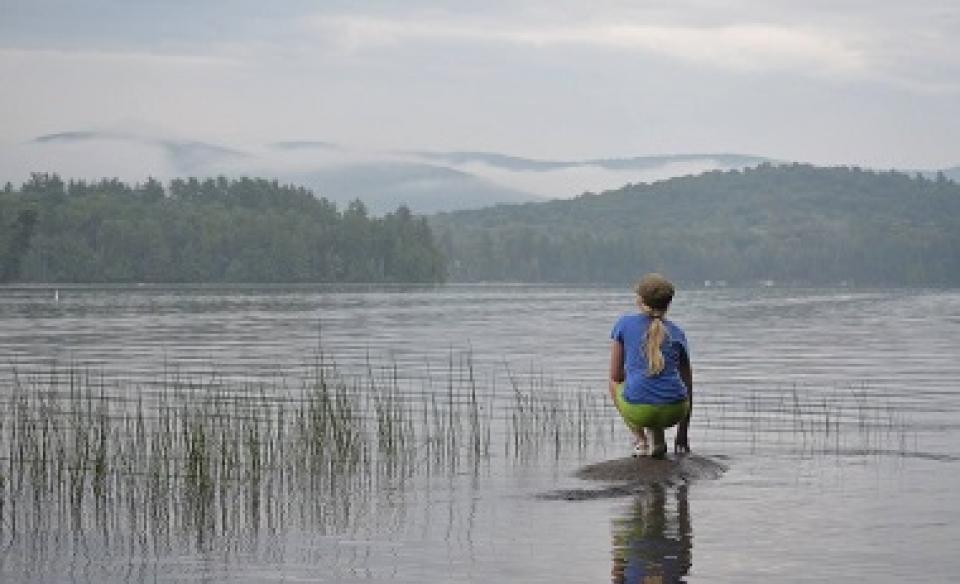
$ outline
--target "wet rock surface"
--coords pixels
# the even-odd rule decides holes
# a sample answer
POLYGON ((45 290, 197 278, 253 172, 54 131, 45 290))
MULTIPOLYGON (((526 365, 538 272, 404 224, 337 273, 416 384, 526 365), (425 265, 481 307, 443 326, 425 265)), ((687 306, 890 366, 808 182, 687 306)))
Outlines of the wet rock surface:
POLYGON ((671 456, 664 459, 655 459, 651 457, 626 457, 587 465, 578 470, 575 476, 586 480, 609 481, 623 481, 647 483, 657 483, 719 478, 726 470, 726 465, 717 458, 688 454, 671 456))
POLYGON ((584 480, 602 482, 608 484, 595 488, 561 489, 542 494, 540 498, 560 500, 586 500, 626 496, 642 491, 652 485, 671 485, 699 480, 720 478, 727 468, 726 464, 718 457, 708 457, 692 454, 672 456, 660 460, 649 457, 633 458, 629 457, 600 462, 584 466, 575 473, 576 477, 584 480))

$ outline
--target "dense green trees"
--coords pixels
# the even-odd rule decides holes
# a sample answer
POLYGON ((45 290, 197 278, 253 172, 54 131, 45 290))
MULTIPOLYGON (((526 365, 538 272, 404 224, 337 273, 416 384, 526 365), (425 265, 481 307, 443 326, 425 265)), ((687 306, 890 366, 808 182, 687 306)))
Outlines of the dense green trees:
POLYGON ((444 279, 444 262, 425 219, 414 217, 405 206, 381 218, 371 217, 359 200, 341 212, 335 205, 305 189, 258 179, 176 179, 165 189, 155 180, 132 186, 115 180, 63 182, 57 175, 35 174, 18 190, 7 184, 0 197, 0 281, 89 282, 435 282, 444 279))
POLYGON ((165 187, 154 180, 132 186, 116 180, 63 182, 57 175, 35 174, 18 189, 8 184, 0 192, 0 282, 433 282, 442 280, 448 270, 453 279, 467 281, 624 282, 647 270, 660 270, 679 280, 773 281, 818 284, 846 282, 857 284, 960 285, 960 186, 941 175, 932 179, 857 169, 768 164, 741 171, 718 171, 565 200, 496 207, 437 215, 430 226, 404 207, 383 217, 373 217, 359 200, 342 209, 304 189, 259 179, 177 179, 165 187))
POLYGON ((647 270, 659 270, 681 280, 774 281, 782 282, 929 285, 960 284, 960 186, 942 177, 932 180, 891 172, 878 173, 854 168, 822 168, 799 164, 779 166, 766 165, 742 171, 714 172, 646 185, 631 185, 599 195, 585 194, 573 200, 496 207, 438 215, 431 222, 448 259, 452 279, 464 281, 497 280, 575 282, 624 282, 647 270))

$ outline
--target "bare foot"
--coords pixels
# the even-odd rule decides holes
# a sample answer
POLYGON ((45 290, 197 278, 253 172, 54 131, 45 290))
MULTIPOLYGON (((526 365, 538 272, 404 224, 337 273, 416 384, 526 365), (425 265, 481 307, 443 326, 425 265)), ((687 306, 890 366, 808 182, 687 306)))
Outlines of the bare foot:
POLYGON ((646 456, 649 452, 649 444, 644 429, 634 432, 635 438, 633 453, 634 457, 646 456))

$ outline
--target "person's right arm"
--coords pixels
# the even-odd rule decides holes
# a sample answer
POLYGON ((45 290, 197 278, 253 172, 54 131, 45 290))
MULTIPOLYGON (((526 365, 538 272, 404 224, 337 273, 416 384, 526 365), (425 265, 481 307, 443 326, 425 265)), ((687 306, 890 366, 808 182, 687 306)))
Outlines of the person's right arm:
POLYGON ((693 378, 692 367, 689 359, 687 355, 683 353, 678 368, 681 379, 687 389, 688 409, 687 415, 678 425, 675 441, 675 452, 690 452, 688 435, 688 431, 693 405, 693 378))

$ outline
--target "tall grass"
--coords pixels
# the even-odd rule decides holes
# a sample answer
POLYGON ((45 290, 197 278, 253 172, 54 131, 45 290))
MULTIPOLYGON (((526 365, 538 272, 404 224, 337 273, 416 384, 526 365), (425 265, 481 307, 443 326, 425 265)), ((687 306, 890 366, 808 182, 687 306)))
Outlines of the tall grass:
MULTIPOLYGON (((410 480, 439 475, 480 474, 494 458, 526 464, 532 459, 582 453, 628 436, 603 390, 572 389, 535 370, 519 375, 506 366, 506 388, 499 388, 496 376, 480 377, 470 353, 451 354, 440 374, 406 380, 395 363, 378 364, 369 359, 361 372, 345 374, 330 357, 320 353, 297 377, 232 384, 213 374, 201 379, 167 374, 154 385, 132 386, 78 366, 26 373, 12 369, 0 378, 0 480, 0 536, 7 540, 34 533, 90 532, 134 534, 144 548, 155 548, 187 533, 201 546, 222 535, 280 529, 294 520, 320 530, 347 528, 364 514, 376 513, 384 499, 405 491, 410 480)), ((722 451, 727 431, 756 447, 789 445, 802 451, 843 453, 853 449, 906 450, 908 426, 897 409, 861 387, 828 397, 793 386, 771 388, 716 401, 707 390, 699 392, 693 428, 694 448, 704 443, 722 451)))
POLYGON ((33 530, 123 527, 151 538, 183 530, 203 539, 243 526, 258 529, 278 524, 290 510, 286 502, 297 501, 311 523, 343 525, 380 491, 399 488, 414 475, 459 472, 464 466, 475 472, 497 451, 491 444, 499 437, 507 455, 529 456, 546 451, 558 456, 568 438, 581 449, 588 443, 588 427, 603 427, 610 415, 600 399, 592 400, 532 381, 525 387, 512 380, 513 402, 498 402, 496 391, 480 390, 471 355, 451 355, 440 390, 402 380, 396 365, 378 366, 368 361, 366 371, 348 376, 321 353, 292 389, 285 380, 229 385, 212 376, 204 381, 169 375, 150 387, 130 387, 77 366, 28 374, 10 370, 0 394, 8 397, 0 415, 0 529, 12 534, 33 530))

